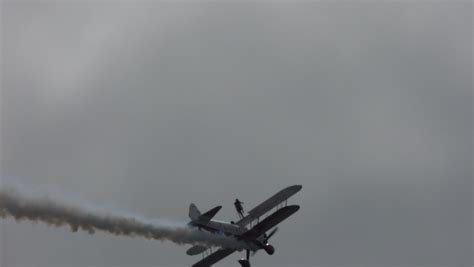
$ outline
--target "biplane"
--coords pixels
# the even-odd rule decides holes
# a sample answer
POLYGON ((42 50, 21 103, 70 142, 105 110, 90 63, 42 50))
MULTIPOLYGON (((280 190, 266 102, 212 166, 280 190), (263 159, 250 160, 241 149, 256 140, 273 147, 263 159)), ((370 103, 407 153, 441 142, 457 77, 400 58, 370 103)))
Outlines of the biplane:
POLYGON ((293 185, 280 191, 257 206, 249 211, 247 215, 235 222, 225 222, 212 219, 223 206, 218 206, 202 214, 195 205, 191 204, 189 208, 189 216, 191 220, 189 225, 203 231, 208 231, 215 234, 225 235, 234 238, 239 241, 240 247, 222 247, 212 253, 212 248, 200 245, 196 245, 187 250, 187 255, 195 255, 202 254, 203 258, 191 267, 209 267, 237 251, 246 251, 246 256, 238 261, 242 267, 250 267, 250 252, 254 255, 258 250, 263 250, 270 255, 274 255, 275 249, 268 241, 278 230, 277 225, 299 210, 299 205, 288 205, 288 199, 301 190, 302 185, 293 185))

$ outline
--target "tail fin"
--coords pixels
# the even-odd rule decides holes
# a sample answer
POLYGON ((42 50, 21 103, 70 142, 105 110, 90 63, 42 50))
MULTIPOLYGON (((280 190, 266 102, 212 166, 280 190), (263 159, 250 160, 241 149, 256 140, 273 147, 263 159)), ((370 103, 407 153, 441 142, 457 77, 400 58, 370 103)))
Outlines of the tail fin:
POLYGON ((189 216, 192 221, 198 220, 201 215, 201 213, 198 208, 197 208, 195 204, 191 203, 189 209, 189 216))
POLYGON ((198 220, 202 222, 207 222, 211 220, 217 213, 222 207, 223 206, 218 206, 202 214, 201 213, 197 207, 192 203, 191 202, 189 209, 189 216, 192 221, 196 221, 198 220))

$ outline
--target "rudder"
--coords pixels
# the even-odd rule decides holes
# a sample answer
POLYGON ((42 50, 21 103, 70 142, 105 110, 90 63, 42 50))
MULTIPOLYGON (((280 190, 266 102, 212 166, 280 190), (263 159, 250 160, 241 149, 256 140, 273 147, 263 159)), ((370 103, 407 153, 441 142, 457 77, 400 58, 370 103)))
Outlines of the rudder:
POLYGON ((199 219, 199 218, 201 215, 201 213, 194 203, 191 203, 189 209, 189 215, 190 219, 194 221, 199 219))

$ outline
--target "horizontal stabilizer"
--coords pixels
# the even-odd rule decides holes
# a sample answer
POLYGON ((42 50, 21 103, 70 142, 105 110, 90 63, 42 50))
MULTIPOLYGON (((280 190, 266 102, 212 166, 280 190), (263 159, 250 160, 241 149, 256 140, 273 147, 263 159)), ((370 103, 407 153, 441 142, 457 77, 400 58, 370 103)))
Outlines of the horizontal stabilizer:
POLYGON ((196 245, 190 248, 186 251, 186 254, 191 256, 203 253, 204 252, 208 249, 207 247, 199 245, 196 245))
POLYGON ((199 216, 199 221, 202 222, 207 222, 211 220, 217 213, 222 207, 223 206, 218 206, 214 208, 199 216))

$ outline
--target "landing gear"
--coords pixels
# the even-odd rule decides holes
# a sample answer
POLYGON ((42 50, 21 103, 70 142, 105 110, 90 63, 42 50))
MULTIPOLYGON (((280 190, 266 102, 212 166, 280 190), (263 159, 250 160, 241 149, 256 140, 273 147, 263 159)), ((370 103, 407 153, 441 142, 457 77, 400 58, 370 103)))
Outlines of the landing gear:
POLYGON ((249 267, 251 266, 249 260, 250 255, 250 251, 248 250, 246 250, 246 259, 243 258, 238 261, 241 265, 243 267, 249 267))
POLYGON ((238 262, 240 263, 242 267, 249 267, 251 266, 249 261, 244 259, 240 259, 238 262))

